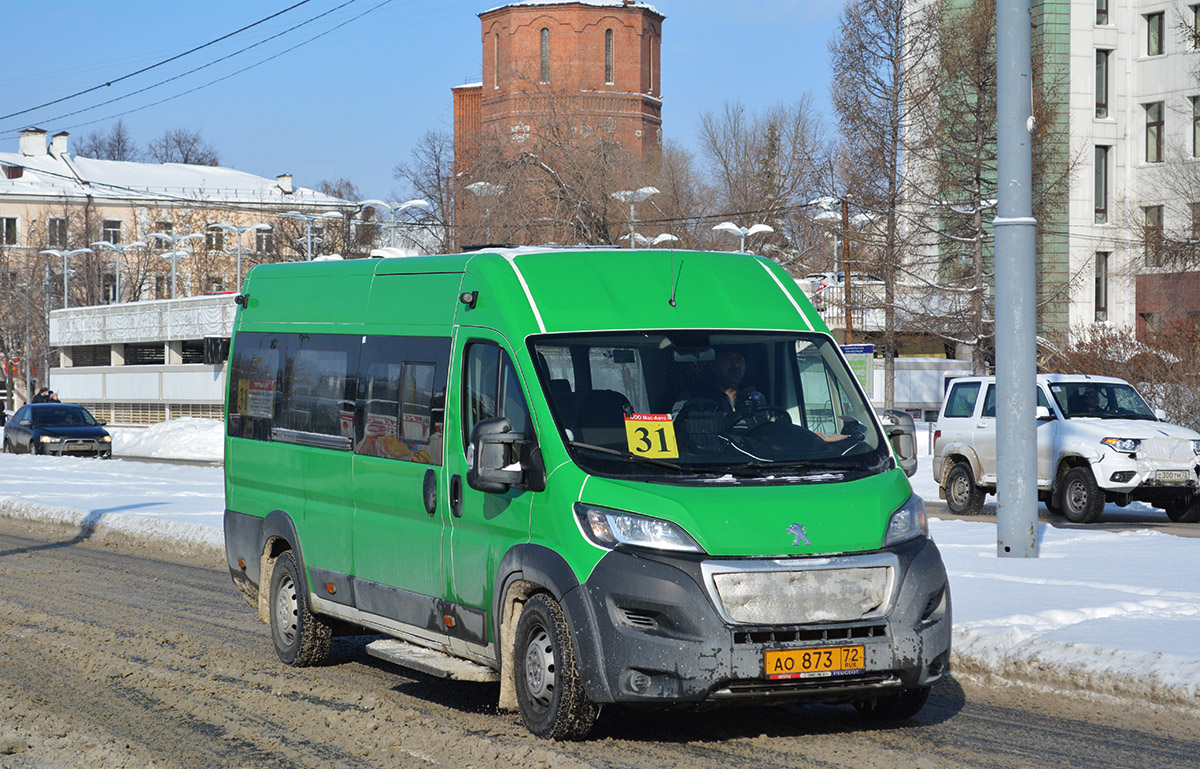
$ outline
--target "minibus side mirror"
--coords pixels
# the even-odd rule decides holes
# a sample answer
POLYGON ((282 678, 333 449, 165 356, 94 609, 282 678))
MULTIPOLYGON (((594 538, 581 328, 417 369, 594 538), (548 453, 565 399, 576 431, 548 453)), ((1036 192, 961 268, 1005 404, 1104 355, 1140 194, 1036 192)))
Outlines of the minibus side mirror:
POLYGON ((900 466, 908 477, 915 475, 918 465, 916 450, 916 440, 914 419, 904 411, 893 409, 883 412, 881 417, 888 439, 892 446, 899 461, 900 466))
POLYGON ((521 461, 521 448, 525 441, 525 434, 512 432, 511 422, 508 418, 500 417, 480 421, 472 428, 468 449, 468 468, 466 480, 470 488, 487 493, 506 493, 512 486, 522 486, 525 474, 521 461))
POLYGON ((1038 421, 1045 421, 1052 420, 1055 418, 1049 408, 1045 406, 1035 406, 1035 416, 1038 421))

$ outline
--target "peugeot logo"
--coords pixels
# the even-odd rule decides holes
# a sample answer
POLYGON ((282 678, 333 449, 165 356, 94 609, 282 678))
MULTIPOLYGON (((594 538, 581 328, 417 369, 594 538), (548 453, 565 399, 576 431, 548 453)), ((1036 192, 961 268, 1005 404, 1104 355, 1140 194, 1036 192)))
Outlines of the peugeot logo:
POLYGON ((794 536, 793 547, 799 546, 802 544, 806 546, 811 546, 811 543, 806 532, 806 527, 802 525, 793 523, 788 527, 787 532, 794 536))

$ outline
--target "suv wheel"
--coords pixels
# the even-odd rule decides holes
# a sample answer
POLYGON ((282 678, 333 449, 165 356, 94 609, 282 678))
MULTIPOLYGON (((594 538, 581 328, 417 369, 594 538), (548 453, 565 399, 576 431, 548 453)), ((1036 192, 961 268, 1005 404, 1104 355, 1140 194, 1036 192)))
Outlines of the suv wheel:
POLYGON ((982 509, 986 493, 976 485, 970 466, 965 462, 958 462, 948 472, 945 483, 947 503, 951 512, 956 515, 977 515, 982 509))
POLYGON ((1182 501, 1165 506, 1165 511, 1169 519, 1174 522, 1181 523, 1196 523, 1200 522, 1200 499, 1189 497, 1182 501))
POLYGON ((1090 523, 1098 520, 1104 509, 1105 501, 1104 494, 1099 488, 1089 467, 1074 467, 1067 472, 1063 478, 1063 486, 1061 491, 1062 513, 1070 521, 1076 523, 1090 523))

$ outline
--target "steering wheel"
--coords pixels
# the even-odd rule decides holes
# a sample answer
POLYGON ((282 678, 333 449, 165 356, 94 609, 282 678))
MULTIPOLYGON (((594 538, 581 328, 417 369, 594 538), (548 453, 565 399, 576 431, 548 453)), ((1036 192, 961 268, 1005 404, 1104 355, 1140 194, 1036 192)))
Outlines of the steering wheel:
POLYGON ((781 422, 787 424, 791 424, 791 418, 787 410, 781 407, 772 405, 760 405, 753 411, 739 411, 734 413, 733 418, 724 425, 723 432, 731 431, 740 425, 745 424, 747 429, 752 431, 768 423, 781 422))

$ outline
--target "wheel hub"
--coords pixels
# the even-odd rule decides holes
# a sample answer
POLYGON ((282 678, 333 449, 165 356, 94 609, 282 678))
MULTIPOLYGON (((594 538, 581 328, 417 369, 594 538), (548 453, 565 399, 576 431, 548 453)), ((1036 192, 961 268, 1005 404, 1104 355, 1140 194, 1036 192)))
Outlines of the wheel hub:
POLYGON ((548 706, 555 687, 555 675, 553 649, 548 633, 543 629, 539 629, 532 638, 526 651, 525 663, 525 677, 527 690, 532 698, 544 706, 548 706))
POLYGON ((289 643, 295 638, 296 597, 295 586, 290 578, 285 577, 281 581, 275 599, 275 610, 276 624, 280 632, 289 643))

